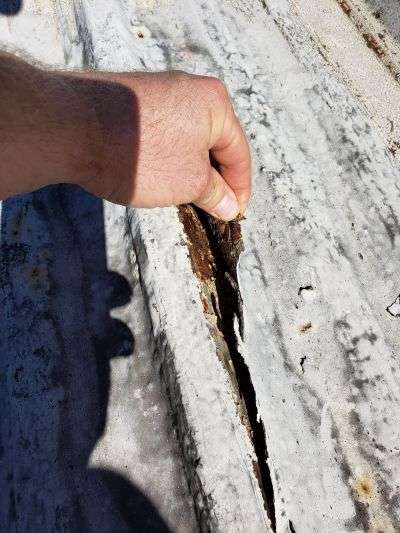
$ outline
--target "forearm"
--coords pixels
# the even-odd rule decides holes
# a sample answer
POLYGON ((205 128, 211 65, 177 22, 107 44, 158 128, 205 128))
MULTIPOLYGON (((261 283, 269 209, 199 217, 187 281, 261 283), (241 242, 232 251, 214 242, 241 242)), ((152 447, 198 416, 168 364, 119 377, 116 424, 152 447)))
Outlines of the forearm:
POLYGON ((46 72, 36 68, 8 54, 0 53, 0 200, 15 194, 31 191, 49 184, 63 182, 83 182, 91 175, 98 173, 101 162, 99 155, 102 143, 102 136, 97 114, 84 83, 72 82, 72 78, 56 72, 46 72))

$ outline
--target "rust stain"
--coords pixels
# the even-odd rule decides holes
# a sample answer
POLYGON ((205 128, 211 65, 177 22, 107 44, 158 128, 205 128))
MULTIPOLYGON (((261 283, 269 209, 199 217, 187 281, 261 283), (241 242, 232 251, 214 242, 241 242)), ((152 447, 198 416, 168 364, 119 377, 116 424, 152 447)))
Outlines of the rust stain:
MULTIPOLYGON (((240 393, 235 371, 232 364, 230 350, 221 327, 222 316, 219 306, 219 297, 217 285, 217 278, 219 274, 217 270, 217 262, 209 243, 209 237, 196 209, 190 204, 178 206, 178 215, 185 231, 189 256, 193 272, 201 282, 201 290, 200 295, 203 311, 207 319, 210 330, 216 344, 218 358, 220 359, 230 378, 235 395, 239 416, 250 433, 251 429, 248 419, 247 411, 240 393)), ((215 221, 215 228, 224 228, 224 222, 215 221)), ((220 229, 221 233, 226 230, 220 229)))
POLYGON ((378 57, 381 57, 385 55, 385 50, 381 43, 379 38, 370 33, 363 33, 362 35, 367 44, 368 47, 373 50, 378 57))
POLYGON ((376 489, 374 481, 368 476, 364 475, 356 480, 353 486, 355 492, 358 499, 363 502, 367 502, 374 498, 376 494, 376 489))
POLYGON ((210 312, 209 305, 207 298, 202 294, 201 295, 201 299, 203 307, 203 311, 204 313, 208 313, 210 312))
POLYGON ((312 323, 309 321, 302 325, 301 325, 299 329, 300 333, 305 333, 311 330, 312 326, 312 323))
POLYGON ((239 419, 246 429, 251 440, 256 458, 253 462, 253 467, 264 502, 264 506, 271 524, 271 529, 275 531, 276 522, 274 502, 274 490, 269 467, 265 429, 262 421, 258 414, 257 399, 248 367, 238 349, 238 341, 234 325, 236 316, 239 321, 239 332, 243 339, 242 301, 238 283, 236 269, 240 254, 243 249, 240 222, 244 217, 238 217, 233 221, 226 223, 219 221, 190 205, 179 206, 178 215, 186 233, 189 254, 193 270, 200 282, 201 299, 210 332, 214 340, 218 356, 229 376, 239 419))
POLYGON ((215 274, 215 261, 209 247, 206 232, 194 210, 191 205, 183 205, 178 207, 178 215, 180 220, 183 225, 188 240, 187 242, 189 254, 193 270, 200 280, 204 282, 212 280, 215 274))
POLYGON ((339 0, 339 4, 343 11, 344 11, 346 15, 349 15, 351 12, 352 11, 350 6, 346 0, 339 0))
MULTIPOLYGON (((208 242, 208 237, 201 221, 193 206, 189 204, 178 206, 178 215, 180 220, 184 227, 185 232, 188 239, 187 241, 192 267, 194 272, 203 282, 213 280, 215 276, 216 265, 214 256, 210 249, 208 242)), ((231 275, 236 277, 236 268, 239 257, 243 249, 240 221, 245 220, 245 216, 239 215, 236 219, 228 223, 225 223, 211 217, 207 218, 220 248, 220 251, 229 268, 231 275)))
MULTIPOLYGON (((398 82, 399 71, 391 56, 391 51, 385 42, 385 34, 379 31, 376 36, 373 32, 371 32, 363 20, 360 20, 360 17, 356 10, 351 7, 351 1, 347 0, 338 0, 339 5, 343 11, 353 22, 368 46, 384 63, 394 77, 398 82)), ((379 13, 375 13, 375 18, 379 19, 379 13)))
POLYGON ((369 514, 370 526, 368 530, 371 533, 394 533, 399 530, 394 528, 390 518, 384 511, 383 503, 380 498, 379 491, 376 481, 371 474, 365 473, 356 478, 351 481, 351 484, 354 494, 356 500, 365 505, 365 507, 369 509, 369 514))

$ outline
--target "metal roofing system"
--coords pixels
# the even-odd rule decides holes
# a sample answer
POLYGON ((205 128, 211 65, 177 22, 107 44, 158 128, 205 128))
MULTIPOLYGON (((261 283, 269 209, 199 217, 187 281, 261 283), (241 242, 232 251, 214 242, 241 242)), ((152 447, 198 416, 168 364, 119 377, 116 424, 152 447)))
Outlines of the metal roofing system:
POLYGON ((400 531, 399 316, 400 213, 397 151, 400 146, 399 17, 395 0, 202 0, 73 0, 26 0, 16 16, 0 16, 1 46, 51 66, 113 70, 151 70, 180 69, 224 78, 252 146, 255 190, 245 221, 220 225, 188 205, 179 209, 129 210, 103 202, 71 186, 57 186, 3 202, 1 209, 2 318, 1 323, 0 518, 4 531, 163 531, 390 532, 400 531))

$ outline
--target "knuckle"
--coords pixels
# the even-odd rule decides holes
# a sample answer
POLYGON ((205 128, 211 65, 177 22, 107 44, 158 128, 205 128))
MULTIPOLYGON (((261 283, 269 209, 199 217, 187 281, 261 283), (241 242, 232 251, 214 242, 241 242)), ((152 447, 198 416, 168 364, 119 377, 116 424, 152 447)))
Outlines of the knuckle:
POLYGON ((201 85, 202 85, 202 89, 207 99, 219 102, 219 103, 224 102, 229 99, 228 92, 225 83, 217 77, 207 76, 199 76, 198 79, 201 85))
POLYGON ((209 78, 211 84, 215 90, 216 91, 222 93, 222 94, 226 94, 227 91, 225 83, 219 78, 213 76, 209 78))
POLYGON ((226 101, 229 97, 228 96, 228 92, 226 86, 224 82, 218 78, 214 77, 210 78, 210 88, 215 96, 220 100, 222 101, 226 101))

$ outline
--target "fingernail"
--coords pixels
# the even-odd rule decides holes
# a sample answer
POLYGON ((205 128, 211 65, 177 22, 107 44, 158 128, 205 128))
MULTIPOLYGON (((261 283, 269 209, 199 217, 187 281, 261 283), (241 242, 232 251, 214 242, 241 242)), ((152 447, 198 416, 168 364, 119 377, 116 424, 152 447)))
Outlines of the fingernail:
POLYGON ((243 214, 245 213, 249 200, 248 195, 238 195, 238 200, 240 208, 240 213, 243 214))
POLYGON ((211 214, 225 221, 229 221, 234 219, 239 212, 239 205, 235 195, 229 192, 225 194, 225 195, 215 207, 211 210, 211 214))

